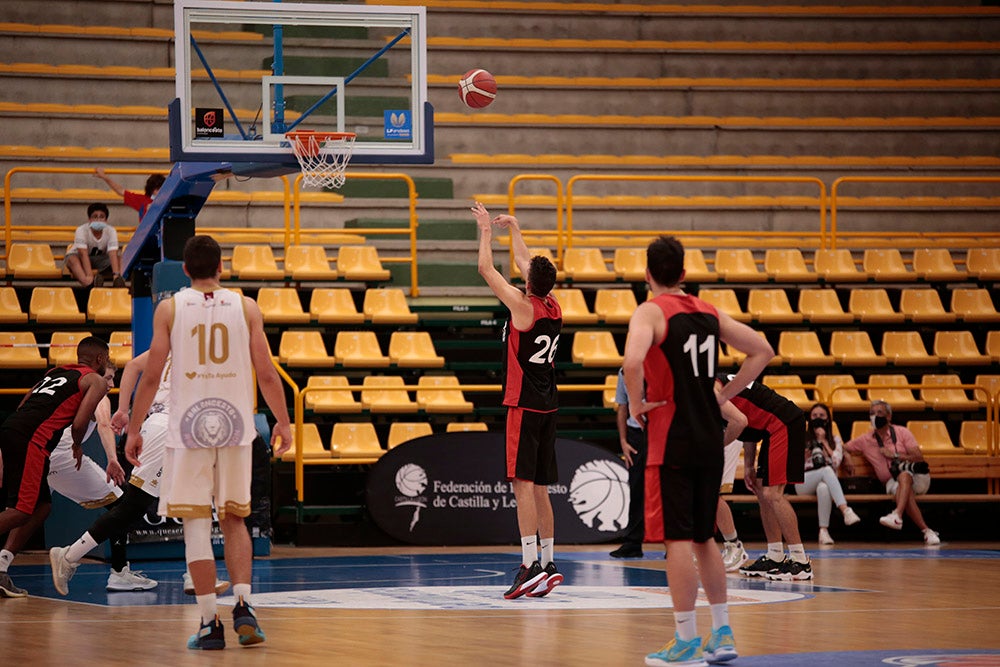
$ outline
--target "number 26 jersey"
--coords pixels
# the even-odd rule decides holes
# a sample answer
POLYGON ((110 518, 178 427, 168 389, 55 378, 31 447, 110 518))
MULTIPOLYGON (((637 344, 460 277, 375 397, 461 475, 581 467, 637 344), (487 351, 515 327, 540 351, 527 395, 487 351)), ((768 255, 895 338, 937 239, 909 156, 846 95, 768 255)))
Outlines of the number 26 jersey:
POLYGON ((509 319, 504 328, 505 347, 504 352, 504 371, 503 406, 518 407, 535 412, 552 412, 558 408, 558 401, 554 363, 562 324, 561 309, 555 297, 551 295, 544 297, 528 295, 533 307, 533 321, 526 330, 516 330, 509 319))

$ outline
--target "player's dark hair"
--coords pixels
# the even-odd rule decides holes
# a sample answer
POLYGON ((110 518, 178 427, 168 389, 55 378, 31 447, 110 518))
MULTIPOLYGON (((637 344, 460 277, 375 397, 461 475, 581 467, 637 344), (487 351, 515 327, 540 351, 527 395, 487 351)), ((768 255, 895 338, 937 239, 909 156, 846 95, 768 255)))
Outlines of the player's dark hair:
POLYGON ((152 197, 154 192, 160 189, 166 180, 162 174, 152 174, 147 179, 145 185, 145 195, 148 197, 152 197))
POLYGON ((87 213, 88 219, 92 216, 94 212, 99 211, 103 211, 105 215, 105 218, 109 218, 109 210, 105 204, 98 202, 89 205, 87 209, 87 213))
POLYGON ((555 283, 557 273, 555 267, 549 259, 541 255, 537 255, 531 258, 528 272, 527 281, 531 294, 541 297, 547 296, 551 291, 555 283))
POLYGON ((662 287, 674 287, 680 282, 684 267, 684 247, 678 239, 672 236, 661 236, 650 243, 647 249, 647 267, 653 280, 662 287))
POLYGON ((193 280, 212 278, 216 276, 221 260, 221 248, 213 237, 206 235, 196 235, 188 239, 184 246, 183 255, 184 266, 189 276, 193 280))
POLYGON ((91 357, 95 357, 102 353, 107 354, 109 351, 109 346, 107 342, 95 336, 88 336, 80 341, 77 346, 77 355, 79 359, 91 357))

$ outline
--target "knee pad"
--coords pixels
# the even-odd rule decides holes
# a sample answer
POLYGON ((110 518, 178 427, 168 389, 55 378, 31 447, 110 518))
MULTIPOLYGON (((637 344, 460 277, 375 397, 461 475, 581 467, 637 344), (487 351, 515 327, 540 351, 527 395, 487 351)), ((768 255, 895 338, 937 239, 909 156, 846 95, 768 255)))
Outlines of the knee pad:
POLYGON ((184 518, 183 523, 186 561, 188 563, 206 560, 215 561, 211 543, 211 518, 184 518))

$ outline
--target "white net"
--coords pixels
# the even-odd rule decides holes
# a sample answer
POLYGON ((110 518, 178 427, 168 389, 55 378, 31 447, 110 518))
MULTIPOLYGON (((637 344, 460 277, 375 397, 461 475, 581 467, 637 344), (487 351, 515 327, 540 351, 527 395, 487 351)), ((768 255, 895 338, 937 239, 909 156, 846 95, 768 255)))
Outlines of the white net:
POLYGON ((356 136, 354 133, 333 133, 306 131, 296 131, 285 134, 301 167, 303 185, 314 187, 340 188, 345 182, 345 171, 351 157, 356 136))

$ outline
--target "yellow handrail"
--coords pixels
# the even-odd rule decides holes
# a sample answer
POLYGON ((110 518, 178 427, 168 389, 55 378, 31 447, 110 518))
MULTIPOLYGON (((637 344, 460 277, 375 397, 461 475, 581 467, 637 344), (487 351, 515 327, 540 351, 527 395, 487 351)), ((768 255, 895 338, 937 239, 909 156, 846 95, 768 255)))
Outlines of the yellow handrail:
MULTIPOLYGON (((508 211, 510 215, 515 216, 515 194, 516 186, 520 183, 533 180, 553 181, 556 185, 556 234, 557 244, 555 257, 557 266, 561 266, 564 246, 564 191, 562 181, 557 176, 546 174, 521 174, 512 178, 508 186, 508 211)), ((529 236, 547 233, 539 230, 529 230, 522 233, 529 236)), ((509 236, 509 243, 513 257, 513 237, 509 236)))

